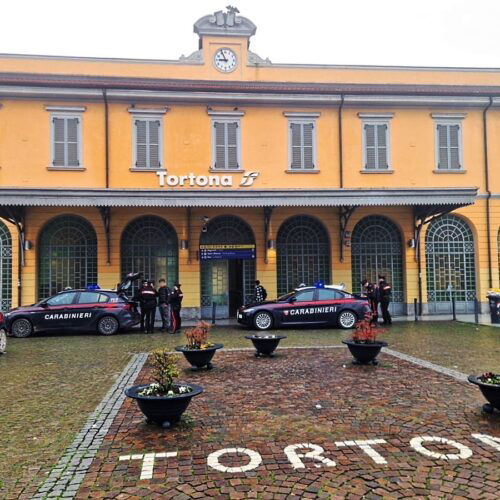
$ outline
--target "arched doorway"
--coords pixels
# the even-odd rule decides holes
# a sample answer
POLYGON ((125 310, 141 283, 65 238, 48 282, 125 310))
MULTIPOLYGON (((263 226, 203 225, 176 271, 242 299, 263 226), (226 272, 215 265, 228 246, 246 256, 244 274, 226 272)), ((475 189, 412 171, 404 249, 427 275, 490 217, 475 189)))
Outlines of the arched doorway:
POLYGON ((0 221, 0 294, 0 312, 6 312, 12 308, 12 241, 10 232, 8 228, 4 223, 0 221))
MULTIPOLYGON (((168 286, 171 287, 178 282, 178 244, 177 235, 173 227, 162 218, 155 216, 143 216, 132 221, 124 229, 121 239, 121 271, 122 277, 131 272, 142 272, 144 277, 155 281, 156 286, 159 279, 164 278, 167 282, 168 286)), ((134 293, 138 286, 136 282, 130 293, 134 293)))
POLYGON ((402 237, 399 230, 393 222, 383 216, 368 216, 359 221, 354 228, 352 235, 352 290, 361 292, 361 281, 365 278, 372 282, 377 282, 379 275, 384 275, 392 286, 392 293, 391 312, 395 315, 405 315, 404 304, 403 253, 402 237))
POLYGON ((444 215, 431 222, 426 235, 426 253, 427 293, 429 313, 434 314, 451 313, 452 309, 451 302, 452 293, 455 298, 457 312, 468 313, 474 312, 474 300, 476 296, 476 280, 474 238, 472 231, 466 221, 454 215, 444 215))
POLYGON ((38 295, 39 299, 46 298, 62 290, 66 287, 77 288, 83 288, 91 284, 97 284, 97 237, 94 229, 88 221, 78 216, 67 215, 55 218, 46 225, 41 234, 39 241, 38 261, 39 265, 39 272, 38 295))
POLYGON ((216 318, 232 318, 236 313, 238 307, 253 300, 256 271, 255 256, 255 238, 249 225, 237 216, 219 216, 208 222, 203 231, 200 238, 201 274, 201 318, 211 318, 213 303, 216 303, 216 318), (213 246, 220 246, 220 252, 213 246), (203 247, 214 250, 207 251, 203 247))
POLYGON ((330 244, 328 234, 323 225, 313 217, 303 215, 291 217, 280 226, 277 237, 277 283, 278 295, 284 294, 292 290, 302 283, 310 286, 320 279, 329 284, 331 278, 330 267, 330 244))

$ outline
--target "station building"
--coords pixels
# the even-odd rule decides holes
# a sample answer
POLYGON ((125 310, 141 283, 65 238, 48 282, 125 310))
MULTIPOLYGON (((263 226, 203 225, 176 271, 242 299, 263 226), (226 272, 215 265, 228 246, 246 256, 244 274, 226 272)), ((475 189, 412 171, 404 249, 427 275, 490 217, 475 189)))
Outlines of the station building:
POLYGON ((218 317, 232 317, 237 307, 252 298, 254 279, 259 278, 271 297, 287 292, 301 283, 344 282, 349 290, 360 291, 360 280, 384 274, 393 285, 393 314, 412 314, 415 298, 423 315, 450 312, 450 296, 455 296, 458 311, 473 311, 476 298, 485 310, 487 289, 499 286, 498 243, 500 213, 500 69, 490 69, 277 64, 249 50, 257 26, 231 9, 200 18, 193 27, 199 38, 199 49, 174 61, 11 55, 0 55, 0 276, 2 309, 34 302, 69 286, 80 287, 95 283, 112 288, 130 271, 141 271, 149 278, 183 283, 185 316, 207 317, 216 302, 218 317))

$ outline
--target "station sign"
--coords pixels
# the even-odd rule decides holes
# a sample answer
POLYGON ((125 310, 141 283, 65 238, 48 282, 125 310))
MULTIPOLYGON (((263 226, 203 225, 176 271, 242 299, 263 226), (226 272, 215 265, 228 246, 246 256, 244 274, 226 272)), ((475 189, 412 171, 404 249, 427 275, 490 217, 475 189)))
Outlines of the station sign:
POLYGON ((205 245, 200 245, 200 260, 250 260, 255 259, 255 244, 207 244, 205 245))

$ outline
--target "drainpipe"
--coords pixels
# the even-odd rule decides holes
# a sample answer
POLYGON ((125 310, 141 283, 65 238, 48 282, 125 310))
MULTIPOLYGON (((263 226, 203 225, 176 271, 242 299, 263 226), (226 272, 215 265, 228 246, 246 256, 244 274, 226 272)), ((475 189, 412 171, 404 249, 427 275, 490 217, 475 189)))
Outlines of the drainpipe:
POLYGON ((343 171, 343 142, 342 119, 342 113, 344 102, 344 96, 345 95, 341 94, 341 100, 339 108, 338 119, 338 136, 339 158, 339 180, 341 190, 344 186, 343 171))
POLYGON ((491 194, 489 182, 489 168, 488 145, 487 113, 493 103, 493 98, 489 96, 489 104, 483 111, 483 138, 484 158, 485 180, 486 202, 487 239, 488 241, 487 245, 488 257, 488 276, 489 288, 493 288, 492 263, 491 232, 490 221, 490 204, 491 194))
POLYGON ((109 189, 109 111, 108 106, 107 93, 106 88, 102 90, 103 95, 105 114, 105 187, 109 189))

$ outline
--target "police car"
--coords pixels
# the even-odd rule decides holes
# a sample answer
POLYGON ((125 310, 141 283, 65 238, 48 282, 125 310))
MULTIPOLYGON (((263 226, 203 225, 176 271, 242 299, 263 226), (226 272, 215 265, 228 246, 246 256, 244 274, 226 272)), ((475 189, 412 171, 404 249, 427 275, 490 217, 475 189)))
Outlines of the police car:
POLYGON ((299 288, 273 301, 268 301, 244 306, 239 309, 237 319, 239 323, 260 330, 289 326, 310 325, 319 325, 339 326, 345 329, 353 328, 355 323, 363 318, 370 309, 367 299, 347 293, 343 289, 344 285, 320 285, 299 288))
POLYGON ((12 336, 20 338, 28 337, 35 332, 42 331, 79 331, 83 332, 96 331, 103 335, 111 335, 117 333, 119 329, 129 328, 140 323, 140 317, 134 302, 130 301, 125 294, 135 280, 140 277, 140 273, 130 273, 116 290, 104 290, 94 286, 86 289, 71 289, 62 291, 51 297, 32 305, 15 308, 4 315, 5 327, 12 336))

